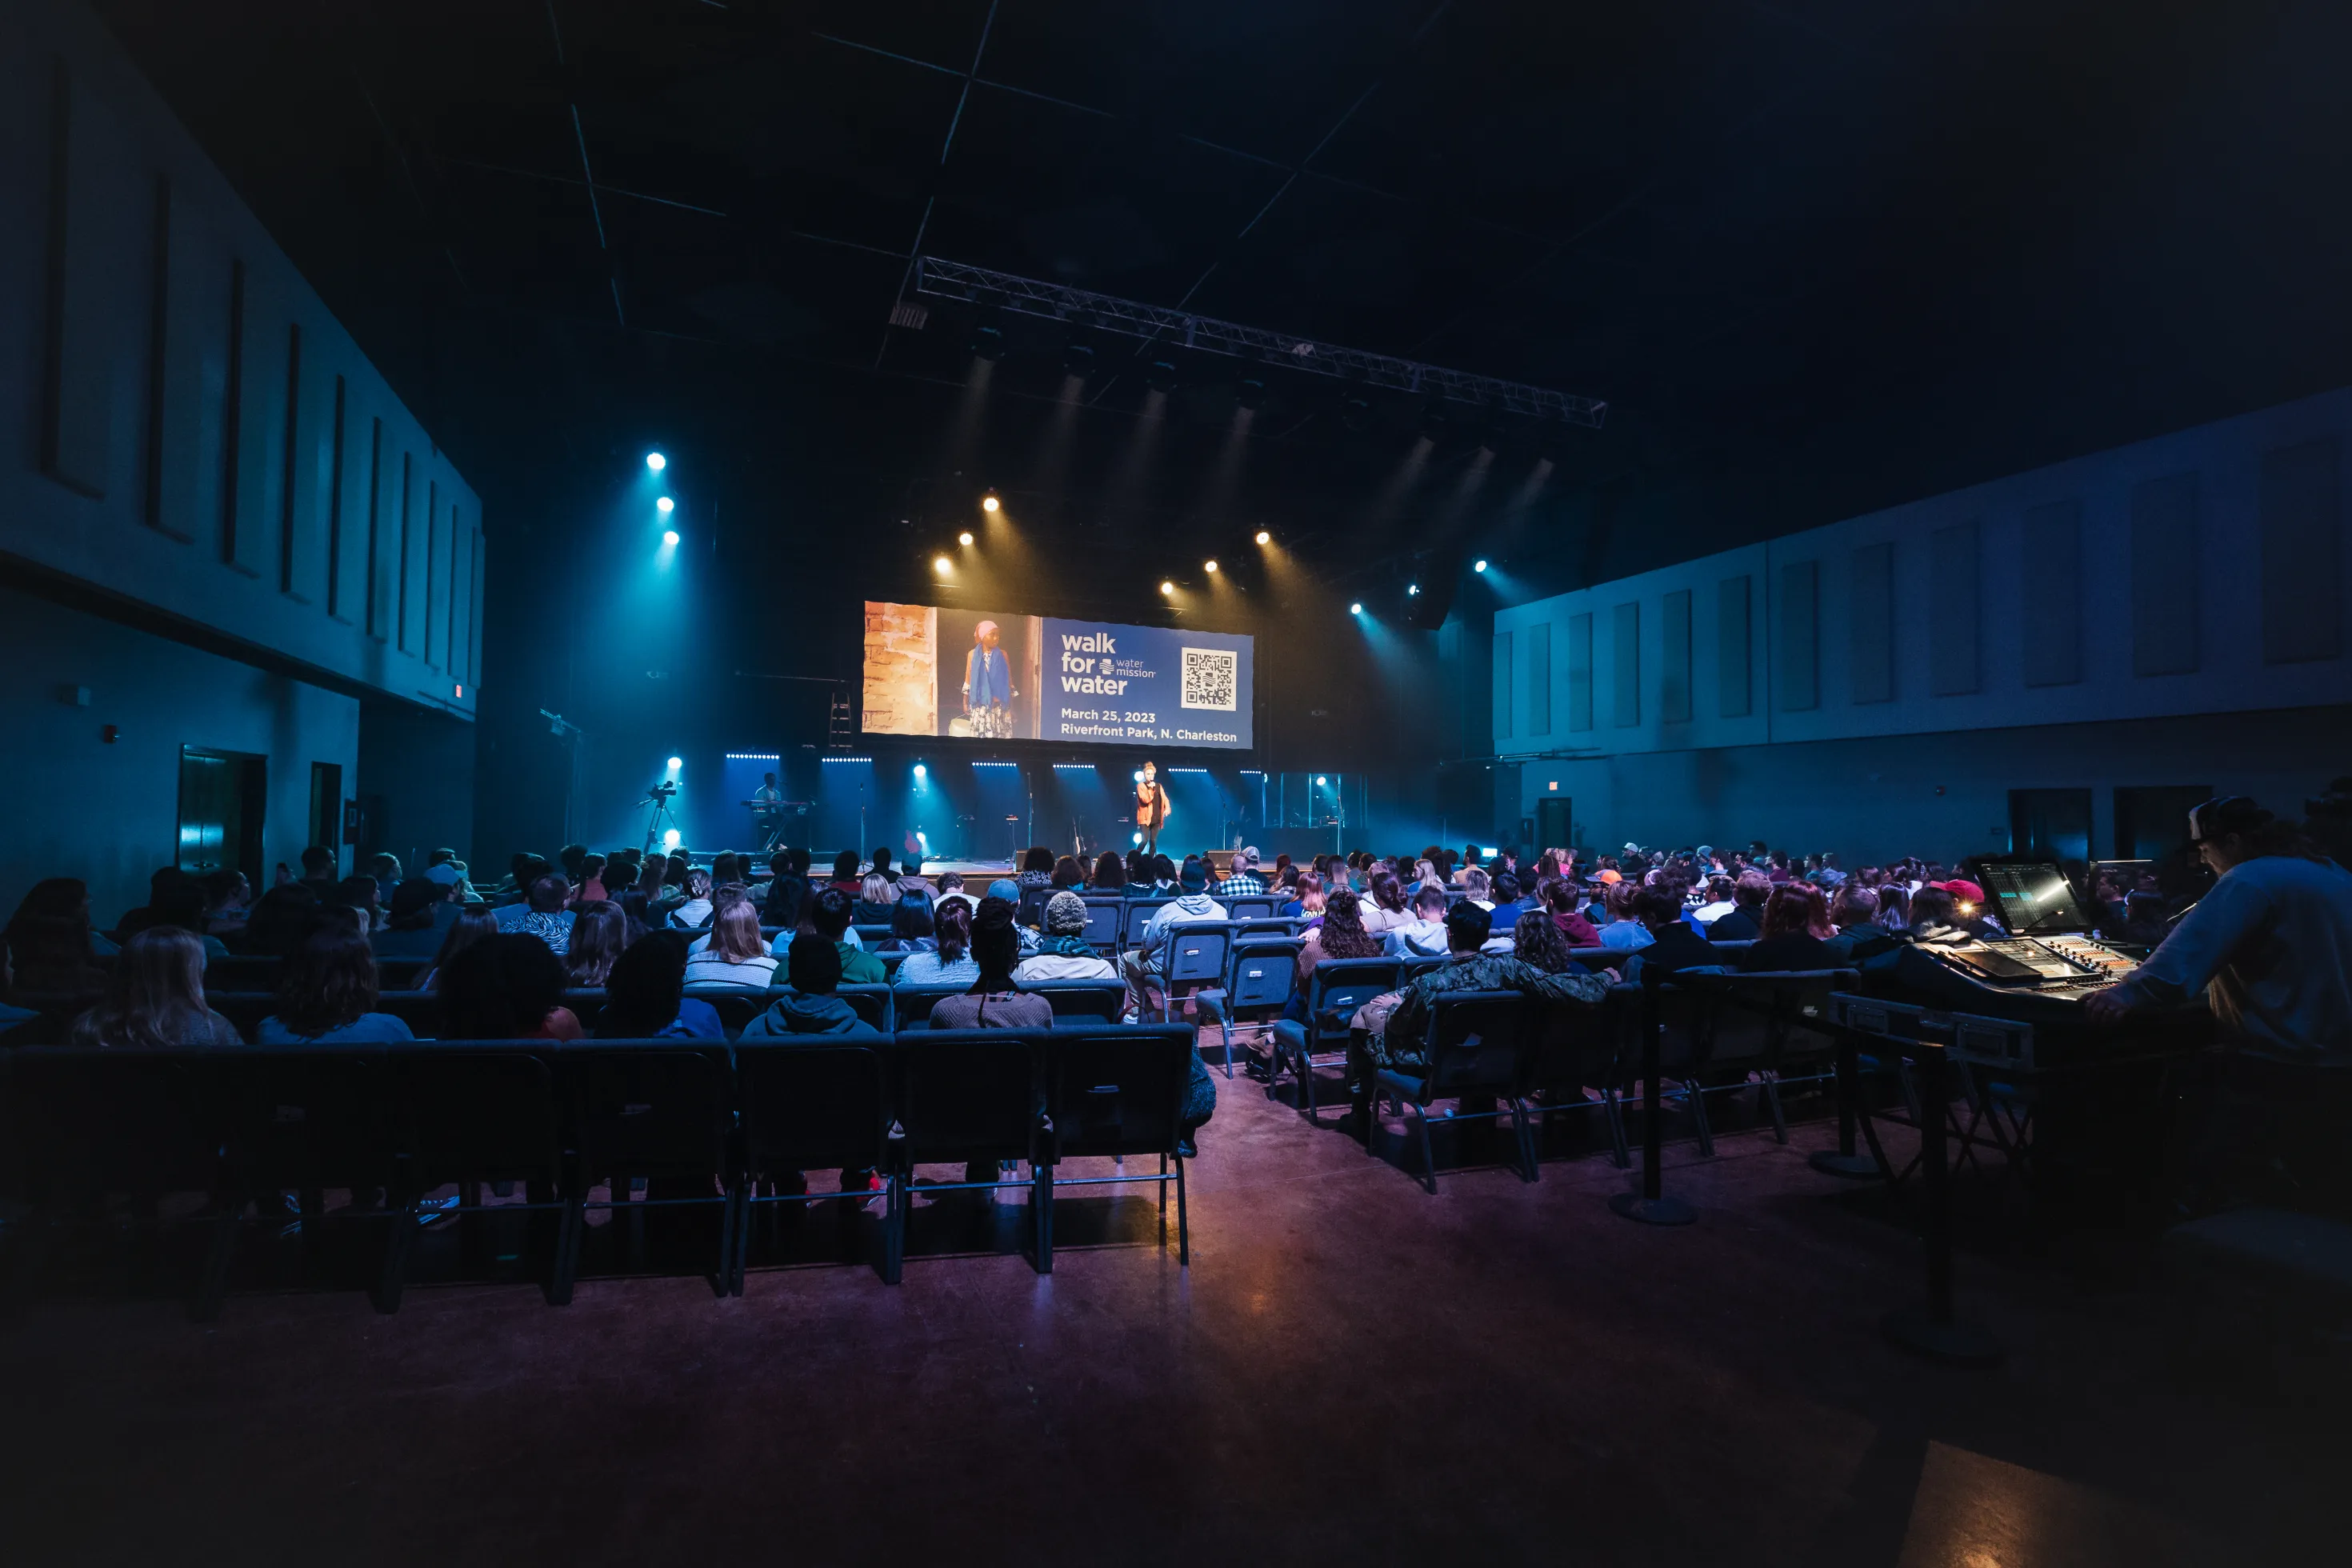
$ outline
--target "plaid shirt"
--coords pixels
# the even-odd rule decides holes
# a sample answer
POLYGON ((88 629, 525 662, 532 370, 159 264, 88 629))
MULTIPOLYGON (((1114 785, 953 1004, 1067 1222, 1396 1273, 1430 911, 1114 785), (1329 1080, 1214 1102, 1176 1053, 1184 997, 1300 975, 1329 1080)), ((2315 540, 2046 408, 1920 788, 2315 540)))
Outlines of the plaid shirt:
POLYGON ((1433 998, 1449 992, 1515 990, 1540 1003, 1598 1005, 1608 993, 1609 982, 1574 963, 1563 973, 1549 974, 1508 954, 1479 953, 1461 956, 1412 980, 1388 1021, 1384 1034, 1370 1038, 1369 1052, 1378 1065, 1413 1072, 1427 1066, 1423 1054, 1433 998))
POLYGON ((1227 877, 1217 885, 1220 895, 1228 896, 1240 895, 1244 896, 1263 895, 1265 890, 1265 883, 1252 872, 1236 872, 1227 877))

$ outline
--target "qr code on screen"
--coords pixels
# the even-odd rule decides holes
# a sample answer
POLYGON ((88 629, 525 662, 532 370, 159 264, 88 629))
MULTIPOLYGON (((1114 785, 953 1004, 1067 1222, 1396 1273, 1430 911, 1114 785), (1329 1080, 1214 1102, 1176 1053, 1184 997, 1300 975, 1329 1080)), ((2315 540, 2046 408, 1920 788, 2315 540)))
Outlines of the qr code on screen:
POLYGON ((1180 704, 1181 708, 1230 711, 1237 711, 1238 655, 1235 651, 1182 647, 1180 704))

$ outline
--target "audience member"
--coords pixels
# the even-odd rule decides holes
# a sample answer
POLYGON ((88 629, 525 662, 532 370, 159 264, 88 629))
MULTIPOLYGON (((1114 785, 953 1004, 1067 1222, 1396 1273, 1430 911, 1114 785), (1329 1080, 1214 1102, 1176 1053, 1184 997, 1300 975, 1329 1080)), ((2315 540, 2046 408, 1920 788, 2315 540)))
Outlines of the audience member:
POLYGON ((688 870, 683 880, 685 900, 670 913, 667 923, 673 928, 690 931, 702 929, 709 925, 715 911, 712 900, 714 884, 709 873, 696 867, 688 870))
POLYGON ((500 929, 493 910, 486 906, 477 909, 466 909, 444 934, 433 963, 417 978, 415 988, 420 991, 438 991, 445 970, 456 956, 481 941, 499 934, 500 929))
POLYGON ((1600 945, 1598 931, 1578 908, 1579 884, 1564 878, 1544 885, 1544 897, 1547 908, 1567 943, 1573 949, 1600 945))
POLYGON ((1326 882, 1322 875, 1312 870, 1299 872, 1293 888, 1294 897, 1279 908, 1281 917, 1303 921, 1302 931, 1320 923, 1326 906, 1326 882))
POLYGON ((895 986, 967 984, 979 976, 978 965, 969 952, 974 903, 962 896, 950 898, 943 895, 930 919, 933 932, 929 950, 909 951, 889 977, 895 986))
POLYGON ((1790 879, 1773 888, 1765 908, 1761 936, 1739 955, 1738 965, 1743 972, 1801 972, 1841 968, 1840 957, 1829 948, 1824 938, 1832 933, 1825 900, 1819 888, 1800 879, 1790 879))
POLYGON ((1717 874, 1707 876, 1705 885, 1705 900, 1692 914, 1704 929, 1738 908, 1733 897, 1735 884, 1730 877, 1717 874))
POLYGON ((563 958, 566 989, 594 989, 607 985, 611 971, 630 944, 628 919, 619 904, 607 900, 578 905, 563 958))
POLYGON ((1327 895, 1322 922, 1307 933, 1297 964, 1302 984, 1324 960, 1382 957, 1384 935, 1368 931, 1363 921, 1360 896, 1344 887, 1327 895))
POLYGON ((442 1003, 442 1039, 578 1039, 583 1035, 577 1017, 561 1004, 564 975, 561 960, 543 940, 529 932, 504 931, 474 942, 453 955, 440 973, 437 988, 442 1003))
POLYGON ((738 898, 718 912, 709 945, 689 954, 685 972, 686 984, 722 985, 764 990, 771 984, 777 963, 761 934, 757 910, 746 898, 738 898))
POLYGON ((1262 895, 1266 890, 1263 879, 1255 874, 1255 855, 1253 849, 1246 847, 1234 851, 1230 862, 1228 874, 1219 884, 1217 891, 1225 898, 1262 895))
POLYGON ((950 871, 942 874, 938 880, 938 904, 942 905, 951 901, 964 906, 969 931, 969 916, 979 901, 978 897, 968 891, 961 874, 950 871))
POLYGON ((1642 923, 1633 911, 1633 900, 1645 884, 1621 880, 1609 886, 1604 900, 1610 921, 1598 931, 1598 945, 1629 952, 1648 946, 1654 940, 1647 927, 1642 923))
POLYGON ((1034 847, 1024 852, 1016 885, 1023 889, 1052 887, 1055 856, 1051 850, 1041 847, 1034 847))
MULTIPOLYGON (((1613 970, 1593 974, 1574 963, 1559 973, 1547 973, 1510 955, 1481 952, 1492 931, 1489 910, 1466 900, 1450 909, 1445 918, 1449 938, 1449 961, 1415 977, 1402 992, 1370 1002, 1356 1016, 1366 1031, 1364 1051, 1370 1066, 1412 1071, 1426 1068, 1424 1050, 1431 1007, 1438 996, 1458 991, 1516 990, 1538 1001, 1566 1005, 1598 1005, 1617 977, 1613 970)), ((1368 1073, 1359 1082, 1370 1083, 1368 1073)))
POLYGON ((251 884, 244 873, 231 868, 211 871, 197 879, 205 899, 205 930, 208 934, 224 938, 242 932, 252 897, 251 884))
POLYGON ((310 889, 320 902, 328 901, 333 895, 339 867, 338 856, 333 849, 321 846, 312 846, 303 848, 299 857, 301 871, 299 880, 310 889))
MULTIPOLYGON (((1124 954, 1121 966, 1129 986, 1131 1005, 1139 1014, 1149 1009, 1149 990, 1153 978, 1166 974, 1166 954, 1176 929, 1182 924, 1227 920, 1227 910, 1207 893, 1204 869, 1198 860, 1187 860, 1179 897, 1153 910, 1142 931, 1139 947, 1124 954)), ((1160 857, 1160 865, 1169 864, 1165 857, 1160 857)))
POLYGON ((1124 863, 1116 852, 1105 851, 1096 861, 1089 883, 1089 889, 1107 896, 1115 896, 1123 892, 1127 878, 1124 863))
POLYGON ((189 927, 187 912, 192 900, 201 911, 204 898, 192 875, 175 865, 160 868, 151 875, 149 900, 145 905, 127 910, 116 923, 113 934, 118 941, 126 941, 142 931, 163 925, 202 931, 201 913, 195 929, 189 927))
MULTIPOLYGON (((871 1036, 877 1032, 836 992, 844 977, 839 947, 818 932, 805 931, 794 935, 787 950, 785 967, 787 981, 784 994, 744 1027, 741 1038, 758 1038, 793 1035, 830 1035, 871 1036)), ((841 892, 837 888, 827 888, 827 897, 841 892)))
POLYGON ((203 992, 204 950, 194 935, 174 927, 157 926, 133 935, 117 957, 100 1002, 74 1020, 71 1040, 77 1046, 131 1048, 240 1046, 245 1042, 228 1020, 208 1008, 203 992))
POLYGON ((337 923, 323 923, 280 962, 276 1012, 258 1024, 254 1041, 264 1046, 396 1043, 414 1038, 408 1025, 395 1016, 375 1010, 379 996, 375 955, 367 938, 337 923))
POLYGON ((1668 973, 1687 971, 1721 973, 1727 958, 1688 925, 1684 919, 1682 899, 1672 885, 1645 885, 1636 888, 1630 900, 1630 910, 1651 935, 1652 942, 1633 953, 1626 962, 1623 973, 1628 981, 1634 981, 1654 967, 1668 973))
POLYGON ((1733 890, 1734 910, 1706 924, 1705 934, 1711 942, 1752 941, 1761 935, 1763 911, 1774 884, 1762 873, 1749 869, 1735 879, 1733 890))
POLYGON ((436 919, 438 910, 460 908, 451 902, 456 888, 421 875, 402 882, 394 893, 390 911, 382 929, 373 933, 372 941, 378 958, 431 957, 437 952, 446 932, 436 919))
POLYGON ((289 882, 270 888, 255 904, 248 918, 242 945, 246 954, 283 957, 302 942, 316 923, 322 900, 310 883, 289 882))
MULTIPOLYGON (((828 886, 813 899, 804 911, 802 931, 813 931, 834 942, 839 951, 842 984, 883 984, 887 974, 878 958, 863 951, 851 930, 852 897, 837 886, 828 886)), ((786 931, 778 934, 771 947, 772 955, 785 957, 800 931, 786 931)))
POLYGON ((1087 910, 1084 899, 1073 891, 1055 892, 1044 910, 1044 936, 1034 952, 1023 958, 1013 970, 1013 980, 1024 984, 1055 981, 1112 980, 1119 977, 1117 967, 1097 952, 1087 937, 1087 910))
POLYGON ((336 885, 333 897, 326 901, 333 905, 353 910, 360 916, 360 931, 362 935, 371 935, 381 927, 381 889, 378 880, 373 876, 359 874, 344 879, 336 885))
POLYGON ((1414 958, 1442 957, 1449 951, 1444 918, 1448 902, 1441 884, 1424 880, 1413 893, 1411 907, 1412 919, 1402 924, 1391 926, 1383 934, 1383 949, 1387 956, 1410 959, 1414 958))
POLYGON ((890 923, 898 902, 897 892, 890 879, 877 871, 867 875, 861 881, 856 903, 853 907, 853 925, 887 925, 890 923))
POLYGON ((596 1037, 630 1039, 676 1037, 718 1040, 725 1038, 721 1021, 710 1003, 682 994, 688 953, 681 935, 674 931, 659 931, 639 937, 614 961, 604 983, 608 998, 597 1019, 596 1037))
POLYGON ((1013 973, 1020 959, 1020 945, 1012 906, 994 897, 982 900, 976 913, 971 937, 971 955, 979 969, 969 991, 935 1003, 929 1018, 931 1028, 1049 1028, 1052 1023, 1052 1007, 1045 997, 1018 991, 1013 973))
MULTIPOLYGON (((1549 974, 1561 974, 1575 965, 1569 946, 1547 911, 1528 908, 1521 912, 1513 926, 1510 942, 1510 954, 1528 966, 1549 974)), ((1482 951, 1493 945, 1491 937, 1482 951)))
POLYGON ((1381 934, 1393 927, 1410 923, 1412 918, 1406 907, 1403 888, 1392 871, 1381 870, 1374 872, 1370 880, 1370 900, 1360 904, 1364 929, 1376 934, 1381 934))

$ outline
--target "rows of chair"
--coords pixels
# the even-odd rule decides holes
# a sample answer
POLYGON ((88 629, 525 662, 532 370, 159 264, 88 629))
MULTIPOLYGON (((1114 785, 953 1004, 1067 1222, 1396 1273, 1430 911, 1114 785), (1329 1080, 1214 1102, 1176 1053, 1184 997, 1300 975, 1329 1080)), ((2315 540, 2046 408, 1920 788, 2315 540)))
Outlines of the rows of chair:
POLYGON ((374 1300, 382 1311, 397 1310, 425 1196, 457 1184, 459 1223, 478 1222, 481 1185, 510 1183, 527 1193, 518 1207, 555 1216, 544 1274, 551 1302, 570 1300, 593 1187, 622 1194, 642 1178, 651 1204, 703 1204, 720 1211, 711 1276, 722 1293, 740 1294, 753 1205, 840 1201, 883 1205, 874 1242, 883 1279, 899 1280, 911 1184, 918 1165, 1027 1164, 1019 1181, 926 1184, 925 1192, 1018 1186, 1029 1194, 1032 1259, 1041 1274, 1052 1270, 1054 1194, 1072 1185, 1158 1182, 1164 1235, 1167 1184, 1176 1185, 1178 1261, 1190 1263, 1181 1114, 1195 1033, 1187 1026, 1131 1026, 1093 1029, 911 1031, 883 1037, 740 1040, 446 1041, 423 1046, 96 1051, 52 1046, 0 1050, 0 1117, 8 1167, 0 1177, 31 1206, 22 1235, 37 1240, 120 1193, 149 1209, 169 1193, 209 1194, 210 1247, 192 1310, 202 1320, 217 1313, 244 1211, 278 1194, 296 1193, 306 1243, 325 1225, 366 1221, 386 1230, 374 1300), (831 1169, 879 1174, 885 1189, 809 1194, 799 1173, 831 1169), (1068 1160, 1115 1157, 1118 1175, 1066 1173, 1068 1160), (1125 1175, 1125 1159, 1156 1155, 1158 1173, 1125 1175), (351 1190, 352 1206, 325 1212, 322 1193, 351 1190))

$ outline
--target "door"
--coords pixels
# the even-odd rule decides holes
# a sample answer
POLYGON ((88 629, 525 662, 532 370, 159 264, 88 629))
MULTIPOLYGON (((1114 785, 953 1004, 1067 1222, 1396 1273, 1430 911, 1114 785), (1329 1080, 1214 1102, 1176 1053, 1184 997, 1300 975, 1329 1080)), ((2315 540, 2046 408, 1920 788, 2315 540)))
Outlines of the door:
POLYGON ((308 845, 324 847, 336 853, 339 876, 342 863, 342 814, 341 769, 339 763, 311 763, 309 810, 308 845))
POLYGON ((1569 796, 1548 793, 1538 797, 1534 849, 1538 852, 1551 848, 1573 847, 1572 798, 1569 796))
POLYGON ((2092 793, 2091 789, 2014 789, 2010 791, 2011 855, 2057 863, 2075 876, 2088 866, 2092 822, 2092 793))
POLYGON ((2190 808, 2213 796, 2213 789, 2208 784, 2172 786, 2117 786, 2114 792, 2116 856, 2116 859, 2158 861, 2186 847, 2188 839, 2187 815, 2190 808))
POLYGON ((267 796, 266 757, 196 747, 184 747, 181 753, 176 865, 196 875, 226 868, 243 871, 257 891, 267 888, 262 867, 264 817, 267 796))

